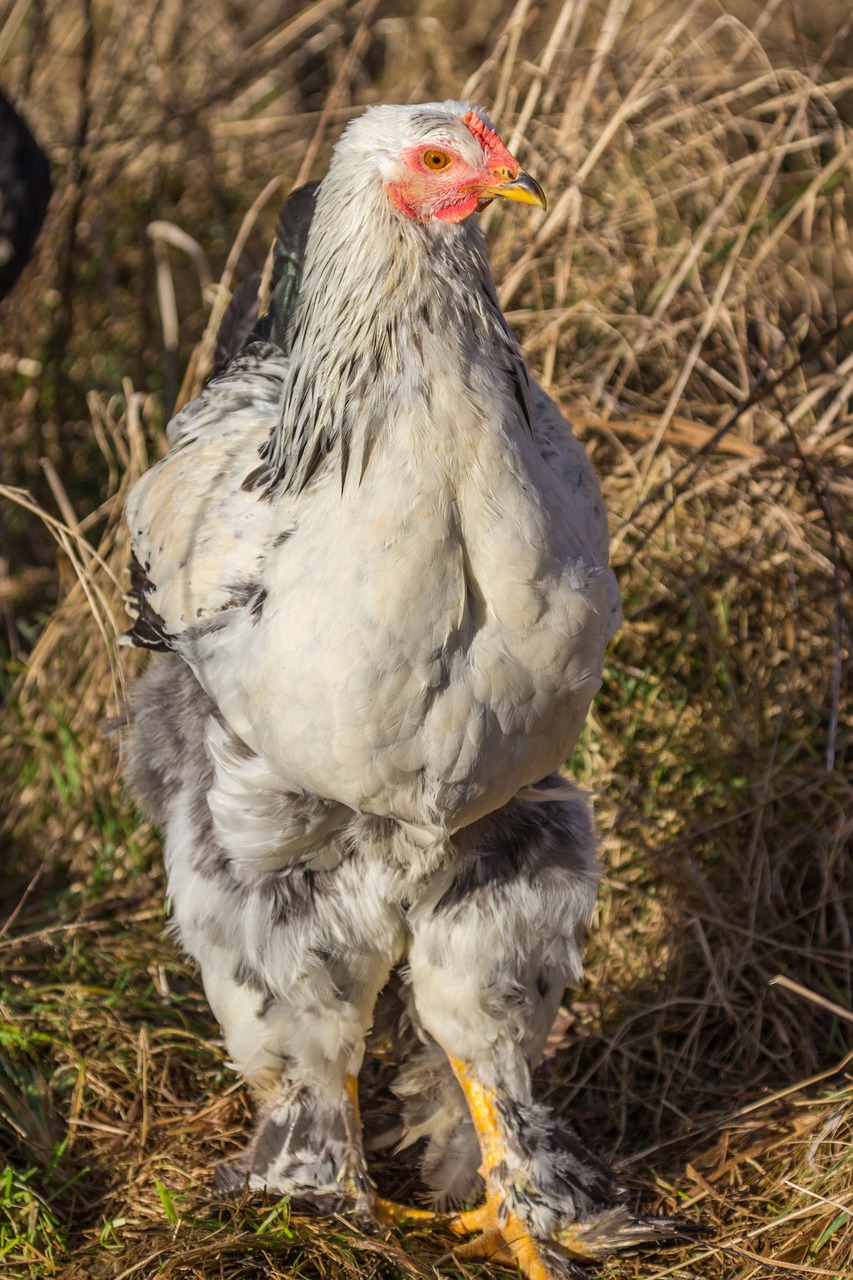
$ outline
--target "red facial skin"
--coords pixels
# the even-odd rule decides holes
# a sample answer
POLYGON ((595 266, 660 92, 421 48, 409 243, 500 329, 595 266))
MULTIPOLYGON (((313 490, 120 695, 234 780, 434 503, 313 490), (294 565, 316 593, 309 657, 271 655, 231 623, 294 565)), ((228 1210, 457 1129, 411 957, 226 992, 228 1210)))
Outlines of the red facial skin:
POLYGON ((485 194, 485 189, 516 179, 521 168, 494 130, 488 128, 474 112, 469 111, 462 120, 480 144, 482 151, 482 166, 473 166, 448 146, 416 147, 404 153, 402 161, 406 176, 386 187, 391 202, 402 214, 424 222, 433 217, 452 223, 460 222, 489 203, 492 196, 485 194), (439 172, 428 168, 423 159, 425 152, 440 150, 450 157, 450 164, 439 172))

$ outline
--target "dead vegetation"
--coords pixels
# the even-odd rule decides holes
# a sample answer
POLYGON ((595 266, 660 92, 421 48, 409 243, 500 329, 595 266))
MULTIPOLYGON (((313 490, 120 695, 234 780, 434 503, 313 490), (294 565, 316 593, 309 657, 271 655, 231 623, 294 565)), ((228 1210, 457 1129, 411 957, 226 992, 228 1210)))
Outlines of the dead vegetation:
MULTIPOLYGON (((36 258, 0 316, 4 480, 0 586, 10 670, 1 725, 7 865, 0 921, 0 1136, 8 1167, 0 1182, 0 1273, 31 1278, 427 1276, 453 1244, 441 1231, 369 1235, 351 1224, 294 1217, 277 1204, 220 1205, 207 1192, 213 1160, 236 1147, 249 1104, 228 1070, 197 983, 167 940, 157 840, 122 793, 113 741, 98 728, 117 712, 135 661, 115 654, 125 550, 119 517, 126 488, 161 448, 164 417, 204 374, 216 315, 232 282, 263 262, 280 191, 321 171, 339 127, 364 103, 469 95, 484 101, 550 195, 547 215, 493 214, 488 231, 504 304, 535 366, 579 427, 604 481, 627 617, 573 769, 598 798, 606 874, 590 939, 587 985, 571 993, 540 1076, 541 1090, 598 1148, 618 1152, 626 1182, 647 1206, 699 1216, 712 1234, 693 1247, 612 1262, 601 1273, 612 1278, 842 1276, 853 1267, 853 1083, 851 1079, 851 755, 849 607, 853 557, 853 326, 851 25, 847 4, 736 0, 653 5, 640 0, 394 5, 324 0, 307 5, 170 0, 17 0, 0 24, 2 75, 52 155, 56 193, 36 258)), ((401 1192, 409 1171, 379 1166, 382 1185, 401 1192)), ((446 1258, 441 1269, 475 1274, 446 1258)))

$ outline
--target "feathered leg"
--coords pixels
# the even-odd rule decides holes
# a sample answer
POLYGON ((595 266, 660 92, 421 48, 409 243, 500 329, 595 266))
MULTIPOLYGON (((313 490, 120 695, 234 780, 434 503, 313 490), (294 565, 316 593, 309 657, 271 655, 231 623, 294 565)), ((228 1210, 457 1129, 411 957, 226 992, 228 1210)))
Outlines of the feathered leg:
POLYGON ((405 928, 398 887, 399 873, 376 848, 360 849, 347 839, 335 807, 311 797, 283 794, 258 758, 233 739, 185 664, 168 656, 156 661, 134 691, 126 763, 130 781, 163 831, 173 927, 186 951, 199 963, 208 1000, 222 1027, 230 1056, 260 1098, 256 1134, 238 1163, 219 1167, 217 1182, 223 1190, 239 1190, 245 1185, 314 1201, 331 1210, 345 1207, 371 1214, 376 1202, 365 1164, 355 1086, 376 998, 404 944, 405 928), (287 863, 291 849, 299 848, 301 861, 287 863))
POLYGON ((596 880, 594 840, 586 801, 563 781, 554 777, 541 787, 562 788, 562 799, 516 801, 456 837, 458 857, 450 870, 433 880, 428 894, 412 906, 409 919, 413 935, 409 954, 414 1006, 422 1027, 444 1049, 468 1106, 479 1144, 486 1199, 480 1208, 458 1215, 452 1226, 461 1234, 478 1233, 459 1253, 518 1264, 530 1280, 555 1280, 573 1271, 572 1259, 586 1259, 672 1231, 672 1224, 633 1220, 621 1204, 614 1178, 531 1097, 531 1065, 539 1059, 566 983, 580 978, 580 943, 593 904, 596 880))
POLYGON ((201 960, 206 992, 236 1066, 253 1087, 260 1104, 256 1130, 246 1150, 237 1162, 217 1168, 216 1185, 222 1191, 240 1191, 244 1185, 310 1201, 329 1211, 350 1209, 370 1216, 374 1208, 374 1189, 367 1173, 357 1101, 357 1077, 376 993, 387 974, 387 962, 381 957, 359 956, 361 973, 355 981, 350 966, 307 963, 293 976, 293 984, 265 979, 266 993, 255 992, 246 972, 242 982, 222 974, 207 952, 201 960))

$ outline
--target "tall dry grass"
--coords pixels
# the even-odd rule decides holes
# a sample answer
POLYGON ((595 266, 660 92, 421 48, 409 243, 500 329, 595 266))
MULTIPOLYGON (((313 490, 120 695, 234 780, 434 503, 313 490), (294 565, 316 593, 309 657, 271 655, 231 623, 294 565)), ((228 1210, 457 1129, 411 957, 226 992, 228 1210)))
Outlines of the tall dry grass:
MULTIPOLYGON (((452 1244, 438 1233, 375 1238, 349 1226, 292 1220, 274 1206, 216 1206, 206 1194, 213 1159, 237 1145, 248 1103, 226 1068, 195 979, 161 935, 164 917, 156 837, 135 815, 119 784, 114 745, 97 727, 118 710, 131 667, 114 656, 125 553, 119 515, 126 488, 163 446, 161 427, 173 403, 204 378, 215 319, 233 282, 264 261, 280 188, 320 173, 340 126, 365 103, 466 95, 483 100, 551 197, 547 215, 490 211, 487 232, 504 305, 535 369, 576 423, 603 479, 626 609, 603 689, 572 767, 597 796, 605 872, 582 991, 570 992, 539 1080, 542 1091, 599 1148, 617 1153, 626 1179, 647 1204, 698 1214, 714 1233, 702 1246, 608 1265, 607 1276, 841 1276, 851 1267, 851 806, 849 669, 853 336, 851 15, 846 4, 552 0, 542 4, 276 4, 18 0, 1 16, 0 65, 53 157, 56 193, 36 259, 0 316, 4 500, 2 597, 12 670, 2 723, 8 904, 0 911, 0 1104, 10 1171, 0 1186, 0 1270, 31 1277, 423 1275, 452 1244)), ((408 1170, 380 1164, 383 1186, 407 1190, 408 1170)))

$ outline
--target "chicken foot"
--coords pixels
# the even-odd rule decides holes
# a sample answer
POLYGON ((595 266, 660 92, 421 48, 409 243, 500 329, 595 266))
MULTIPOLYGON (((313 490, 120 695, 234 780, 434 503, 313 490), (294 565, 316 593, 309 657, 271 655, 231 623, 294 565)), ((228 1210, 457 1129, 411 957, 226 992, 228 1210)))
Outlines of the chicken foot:
POLYGON ((522 1205, 532 1206, 538 1198, 531 1179, 507 1173, 513 1162, 509 1150, 511 1142, 498 1100, 498 1091, 481 1083, 469 1065, 450 1056, 450 1064, 467 1101, 480 1144, 482 1156, 480 1171, 486 1183, 486 1201, 479 1208, 457 1214, 450 1223, 452 1230, 460 1235, 478 1233, 474 1239, 460 1246, 454 1251, 459 1257, 492 1261, 519 1267, 528 1280, 562 1280, 567 1270, 563 1259, 591 1260, 597 1253, 585 1248, 582 1242, 583 1228, 576 1224, 560 1224, 547 1241, 537 1239, 528 1214, 522 1212, 522 1205))
POLYGON ((480 1171, 486 1183, 486 1201, 478 1208, 457 1214, 449 1224, 456 1235, 478 1234, 454 1250, 458 1257, 492 1261, 519 1268, 529 1280, 565 1280, 566 1275, 583 1275, 573 1264, 591 1262, 636 1245, 695 1238, 696 1229, 691 1223, 675 1218, 634 1216, 618 1201, 576 1222, 572 1215, 561 1211, 561 1191, 567 1192, 564 1204, 572 1204, 574 1188, 560 1186, 560 1175, 554 1167, 570 1156, 566 1150, 550 1161, 544 1148, 517 1168, 517 1140, 506 1120, 514 1109, 499 1101, 499 1090, 483 1085, 469 1064, 450 1057, 450 1064, 469 1106, 483 1156, 480 1171), (545 1179, 538 1179, 534 1170, 544 1156, 551 1167, 545 1179), (543 1224, 556 1209, 558 1216, 543 1232, 543 1224))

